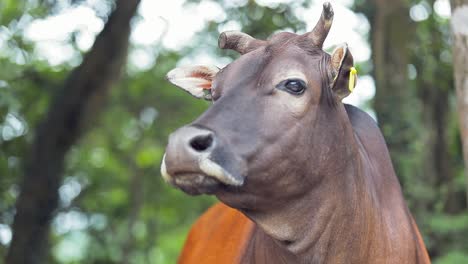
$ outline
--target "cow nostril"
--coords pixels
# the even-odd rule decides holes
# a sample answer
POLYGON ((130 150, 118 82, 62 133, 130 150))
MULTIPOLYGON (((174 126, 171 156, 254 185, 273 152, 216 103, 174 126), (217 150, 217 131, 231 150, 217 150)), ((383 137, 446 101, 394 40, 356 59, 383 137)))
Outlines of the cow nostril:
POLYGON ((208 134, 206 135, 202 135, 194 137, 190 142, 190 146, 195 150, 199 152, 205 151, 206 150, 211 147, 211 146, 213 143, 213 138, 212 134, 208 134))

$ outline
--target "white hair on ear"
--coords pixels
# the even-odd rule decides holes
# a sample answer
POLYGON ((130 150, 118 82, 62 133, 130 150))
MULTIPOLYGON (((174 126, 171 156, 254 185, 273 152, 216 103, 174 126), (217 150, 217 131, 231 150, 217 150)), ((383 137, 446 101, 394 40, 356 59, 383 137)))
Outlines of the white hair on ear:
POLYGON ((166 79, 173 84, 179 87, 188 92, 192 95, 197 98, 201 98, 210 99, 207 95, 205 91, 209 91, 211 88, 212 81, 215 76, 219 70, 219 68, 212 66, 205 66, 197 65, 195 66, 185 66, 176 68, 172 70, 166 75, 166 79))
POLYGON ((345 58, 345 56, 348 51, 348 45, 347 43, 343 43, 341 44, 335 48, 331 56, 332 56, 332 64, 333 68, 336 72, 337 73, 342 65, 345 58))

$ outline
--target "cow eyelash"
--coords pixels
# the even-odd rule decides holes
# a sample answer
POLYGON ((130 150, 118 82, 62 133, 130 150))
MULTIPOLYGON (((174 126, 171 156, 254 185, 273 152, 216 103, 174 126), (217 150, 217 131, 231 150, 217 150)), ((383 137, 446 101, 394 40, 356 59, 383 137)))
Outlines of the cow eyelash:
POLYGON ((277 84, 276 88, 287 92, 294 95, 302 95, 306 89, 307 85, 306 85, 305 81, 304 81, 300 79, 287 79, 277 84))

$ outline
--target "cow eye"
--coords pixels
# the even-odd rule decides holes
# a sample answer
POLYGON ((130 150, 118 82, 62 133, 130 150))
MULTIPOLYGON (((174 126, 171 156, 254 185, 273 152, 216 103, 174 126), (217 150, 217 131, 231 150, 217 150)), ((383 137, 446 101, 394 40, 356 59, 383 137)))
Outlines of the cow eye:
POLYGON ((282 90, 284 90, 292 94, 296 95, 300 95, 305 91, 306 87, 306 85, 304 81, 299 79, 290 79, 283 81, 276 87, 282 90))

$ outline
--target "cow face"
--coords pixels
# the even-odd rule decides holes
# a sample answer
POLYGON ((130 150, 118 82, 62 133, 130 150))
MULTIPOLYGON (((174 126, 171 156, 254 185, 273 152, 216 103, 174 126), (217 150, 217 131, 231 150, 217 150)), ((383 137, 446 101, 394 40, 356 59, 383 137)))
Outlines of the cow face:
POLYGON ((221 70, 208 66, 194 66, 177 68, 168 73, 167 79, 196 97, 212 100, 214 104, 194 122, 175 131, 170 137, 161 168, 162 175, 166 181, 190 194, 213 194, 229 205, 239 208, 265 207, 292 197, 299 197, 321 181, 321 172, 339 167, 339 162, 333 162, 333 153, 339 148, 337 140, 342 130, 339 125, 343 110, 340 100, 349 93, 349 78, 353 60, 346 45, 338 48, 330 55, 321 50, 322 44, 330 28, 333 15, 332 7, 327 3, 318 24, 312 32, 302 35, 290 33, 278 33, 266 41, 260 41, 240 32, 226 32, 220 35, 219 47, 237 50, 242 56, 221 70))

